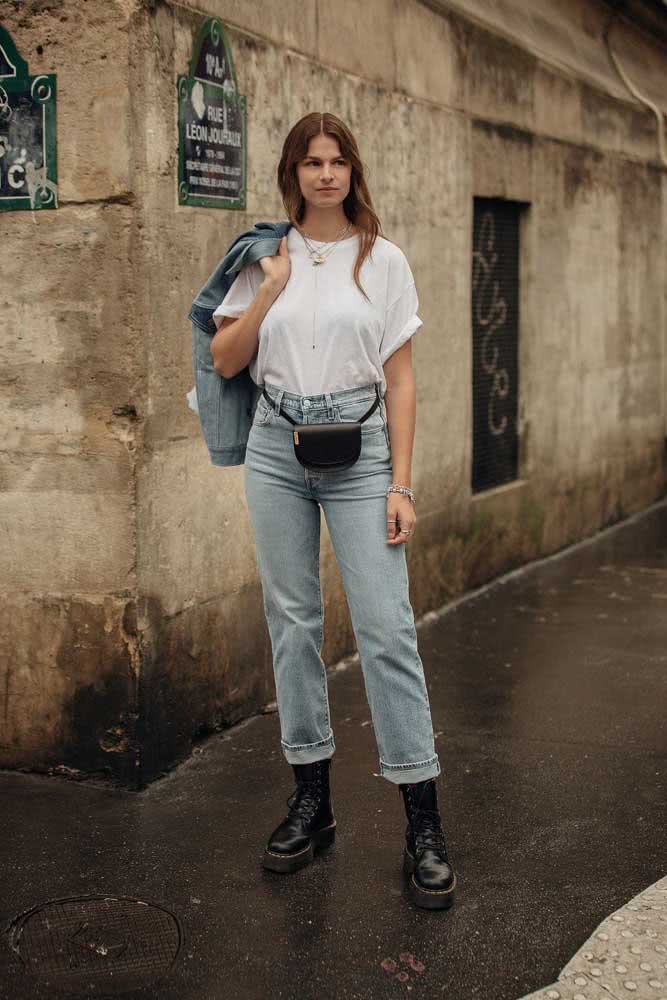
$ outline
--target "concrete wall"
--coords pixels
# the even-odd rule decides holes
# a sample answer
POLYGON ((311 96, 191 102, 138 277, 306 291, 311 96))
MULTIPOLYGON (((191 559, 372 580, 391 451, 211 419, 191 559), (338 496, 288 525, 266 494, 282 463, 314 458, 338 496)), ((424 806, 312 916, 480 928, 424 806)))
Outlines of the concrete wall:
MULTIPOLYGON (((211 0, 196 7, 225 21, 248 110, 248 210, 244 213, 178 206, 175 76, 186 71, 200 14, 181 4, 88 1, 84 18, 75 0, 48 7, 35 0, 0 11, 31 69, 58 72, 59 211, 0 216, 3 252, 2 309, 10 335, 2 347, 9 433, 2 457, 3 551, 5 708, 0 763, 107 770, 122 780, 147 780, 190 751, 192 734, 237 721, 274 698, 270 649, 243 490, 243 469, 214 469, 183 395, 192 386, 188 309, 194 293, 237 233, 260 218, 284 218, 274 178, 283 137, 296 119, 311 109, 330 109, 348 121, 357 136, 384 231, 404 249, 415 272, 424 324, 413 342, 419 406, 413 464, 419 526, 408 550, 413 606, 417 615, 520 562, 548 553, 648 504, 665 493, 665 410, 664 389, 666 180, 658 163, 654 118, 624 93, 607 62, 601 37, 606 8, 597 0, 582 3, 383 0, 334 4, 211 0), (505 197, 530 202, 522 223, 520 366, 520 480, 496 490, 471 496, 471 226, 474 195, 505 197), (65 30, 78 11, 78 31, 66 41, 65 30), (26 284, 27 261, 39 261, 36 275, 26 284)), ((323 519, 322 556, 326 663, 355 650, 340 575, 323 519)), ((655 95, 667 92, 666 48, 626 24, 614 38, 638 86, 655 95)))
POLYGON ((127 13, 115 3, 90 2, 84 17, 78 0, 56 3, 0 3, 0 21, 10 32, 31 73, 57 72, 57 113, 59 209, 33 213, 24 211, 0 213, 1 416, 0 477, 1 697, 0 762, 5 766, 81 766, 90 771, 106 769, 111 758, 113 771, 126 780, 134 770, 134 730, 139 662, 136 646, 136 474, 140 448, 145 375, 141 362, 142 324, 136 312, 132 261, 136 253, 136 202, 132 187, 133 160, 130 124, 130 75, 127 13))

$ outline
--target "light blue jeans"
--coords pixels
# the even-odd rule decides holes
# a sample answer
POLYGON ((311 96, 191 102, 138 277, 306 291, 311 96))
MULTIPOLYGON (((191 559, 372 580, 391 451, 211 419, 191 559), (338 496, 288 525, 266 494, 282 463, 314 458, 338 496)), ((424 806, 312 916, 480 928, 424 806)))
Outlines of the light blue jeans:
POLYGON ((320 654, 324 624, 319 572, 320 512, 322 508, 342 577, 359 655, 379 756, 380 775, 395 783, 414 782, 437 776, 441 768, 435 748, 430 706, 410 600, 405 545, 387 543, 387 503, 385 491, 392 481, 391 451, 384 400, 361 426, 362 444, 360 457, 352 467, 338 472, 312 473, 299 464, 294 452, 292 425, 278 412, 280 405, 298 424, 360 419, 375 399, 374 385, 304 397, 268 383, 264 386, 274 403, 270 404, 260 394, 249 435, 244 466, 245 493, 254 534, 266 619, 271 641, 282 750, 288 763, 308 763, 333 756, 335 745, 330 722, 326 670, 320 654))

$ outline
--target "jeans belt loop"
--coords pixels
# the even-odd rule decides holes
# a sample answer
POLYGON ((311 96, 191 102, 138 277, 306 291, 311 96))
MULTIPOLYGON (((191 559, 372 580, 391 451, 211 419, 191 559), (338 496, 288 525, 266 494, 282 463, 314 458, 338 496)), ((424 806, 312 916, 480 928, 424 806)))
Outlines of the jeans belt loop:
POLYGON ((324 394, 327 406, 327 416, 329 420, 333 421, 334 415, 334 407, 331 392, 325 392, 324 394))
POLYGON ((278 392, 274 402, 274 409, 277 416, 280 412, 280 409, 283 396, 285 390, 281 388, 278 392))

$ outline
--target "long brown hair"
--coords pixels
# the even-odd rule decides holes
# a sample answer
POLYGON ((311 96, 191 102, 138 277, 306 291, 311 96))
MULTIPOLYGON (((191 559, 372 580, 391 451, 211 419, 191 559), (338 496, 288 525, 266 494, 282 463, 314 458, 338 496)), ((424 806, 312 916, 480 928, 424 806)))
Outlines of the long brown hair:
POLYGON ((372 206, 372 200, 365 180, 364 168, 355 138, 342 120, 330 113, 311 112, 295 123, 284 140, 282 153, 277 170, 277 181, 287 215, 292 225, 301 224, 305 214, 305 202, 300 189, 296 169, 297 163, 307 155, 310 140, 320 134, 327 134, 338 142, 342 155, 350 161, 352 168, 349 192, 343 203, 344 212, 348 219, 360 229, 360 245, 353 272, 354 281, 366 299, 369 299, 359 281, 359 274, 362 264, 371 251, 378 235, 383 236, 379 219, 372 206))

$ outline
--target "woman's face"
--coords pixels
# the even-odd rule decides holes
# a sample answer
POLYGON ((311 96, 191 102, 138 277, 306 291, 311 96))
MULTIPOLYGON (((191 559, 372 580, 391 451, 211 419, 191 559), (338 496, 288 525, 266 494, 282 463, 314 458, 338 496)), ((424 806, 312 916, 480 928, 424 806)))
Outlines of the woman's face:
POLYGON ((342 157, 338 141, 327 135, 319 135, 310 140, 308 148, 308 155, 297 164, 297 175, 303 198, 315 208, 326 208, 342 204, 350 189, 352 169, 350 161, 342 157))

